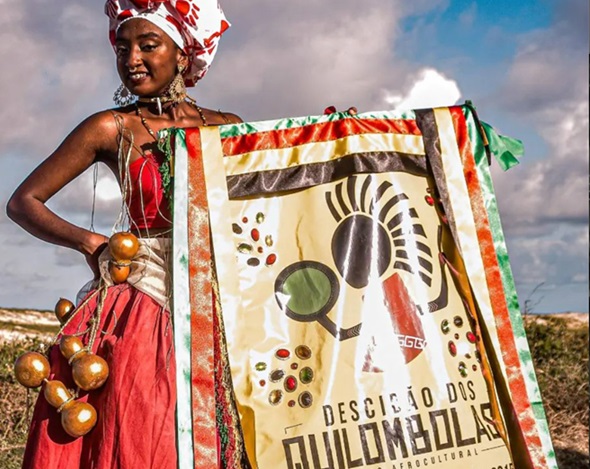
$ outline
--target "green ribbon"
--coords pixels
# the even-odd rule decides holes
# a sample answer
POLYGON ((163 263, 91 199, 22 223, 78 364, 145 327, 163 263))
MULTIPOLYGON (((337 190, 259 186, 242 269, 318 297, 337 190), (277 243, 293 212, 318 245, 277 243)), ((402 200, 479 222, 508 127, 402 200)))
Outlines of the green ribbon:
POLYGON ((505 171, 520 163, 519 159, 524 155, 524 146, 521 140, 515 139, 498 134, 492 127, 484 122, 480 121, 482 127, 486 135, 489 145, 489 149, 502 169, 505 171))

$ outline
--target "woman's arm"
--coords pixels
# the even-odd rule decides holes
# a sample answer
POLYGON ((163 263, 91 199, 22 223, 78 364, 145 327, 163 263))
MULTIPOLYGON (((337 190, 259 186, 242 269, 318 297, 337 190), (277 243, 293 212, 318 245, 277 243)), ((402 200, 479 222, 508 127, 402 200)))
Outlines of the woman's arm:
POLYGON ((242 118, 235 114, 231 113, 225 113, 224 111, 224 114, 227 118, 229 122, 233 124, 240 123, 244 122, 242 118))
POLYGON ((109 238, 72 224, 52 212, 45 204, 49 199, 93 164, 99 161, 107 161, 116 154, 117 136, 117 129, 112 115, 107 112, 101 112, 90 117, 81 123, 47 159, 30 174, 16 190, 8 202, 7 213, 10 218, 31 234, 45 241, 74 249, 84 254, 95 275, 97 274, 97 257, 109 238))

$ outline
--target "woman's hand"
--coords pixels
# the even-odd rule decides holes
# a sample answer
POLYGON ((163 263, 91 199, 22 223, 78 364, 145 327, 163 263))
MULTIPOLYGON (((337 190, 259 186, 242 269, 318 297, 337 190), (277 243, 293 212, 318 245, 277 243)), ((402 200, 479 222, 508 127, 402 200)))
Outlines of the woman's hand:
POLYGON ((83 253, 87 263, 93 273, 94 279, 97 280, 100 276, 99 257, 104 250, 108 245, 109 238, 100 234, 94 233, 88 237, 87 246, 85 244, 83 253))
MULTIPOLYGON (((329 106, 324 110, 324 114, 329 115, 337 112, 337 110, 335 106, 329 106)), ((350 106, 346 112, 352 116, 355 116, 358 112, 357 108, 353 106, 351 108, 350 106)))

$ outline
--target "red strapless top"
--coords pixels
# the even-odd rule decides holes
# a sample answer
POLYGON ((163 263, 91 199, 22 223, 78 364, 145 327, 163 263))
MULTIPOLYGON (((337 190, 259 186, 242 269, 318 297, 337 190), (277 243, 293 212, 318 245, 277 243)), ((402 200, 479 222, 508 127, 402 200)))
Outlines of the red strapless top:
POLYGON ((171 227, 171 218, 169 203, 164 194, 159 168, 165 158, 160 154, 146 153, 145 156, 133 161, 129 166, 129 174, 131 182, 131 192, 127 197, 126 202, 131 220, 131 227, 138 229, 165 229, 171 227))

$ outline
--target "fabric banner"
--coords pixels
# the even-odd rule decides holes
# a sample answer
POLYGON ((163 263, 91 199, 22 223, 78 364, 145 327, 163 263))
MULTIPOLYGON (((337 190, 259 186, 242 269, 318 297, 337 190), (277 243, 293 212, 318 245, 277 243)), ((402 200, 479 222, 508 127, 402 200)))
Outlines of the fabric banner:
POLYGON ((380 112, 351 116, 347 113, 177 131, 176 146, 187 155, 175 159, 175 287, 174 310, 186 325, 187 301, 191 300, 190 338, 176 338, 177 355, 191 358, 177 374, 185 394, 191 393, 192 432, 179 431, 179 445, 193 445, 178 453, 189 455, 178 467, 213 467, 212 460, 225 461, 224 446, 209 440, 215 399, 208 348, 215 339, 209 267, 212 257, 230 373, 246 454, 252 467, 264 469, 390 468, 557 468, 520 317, 492 188, 480 126, 469 105, 409 112, 380 112))

